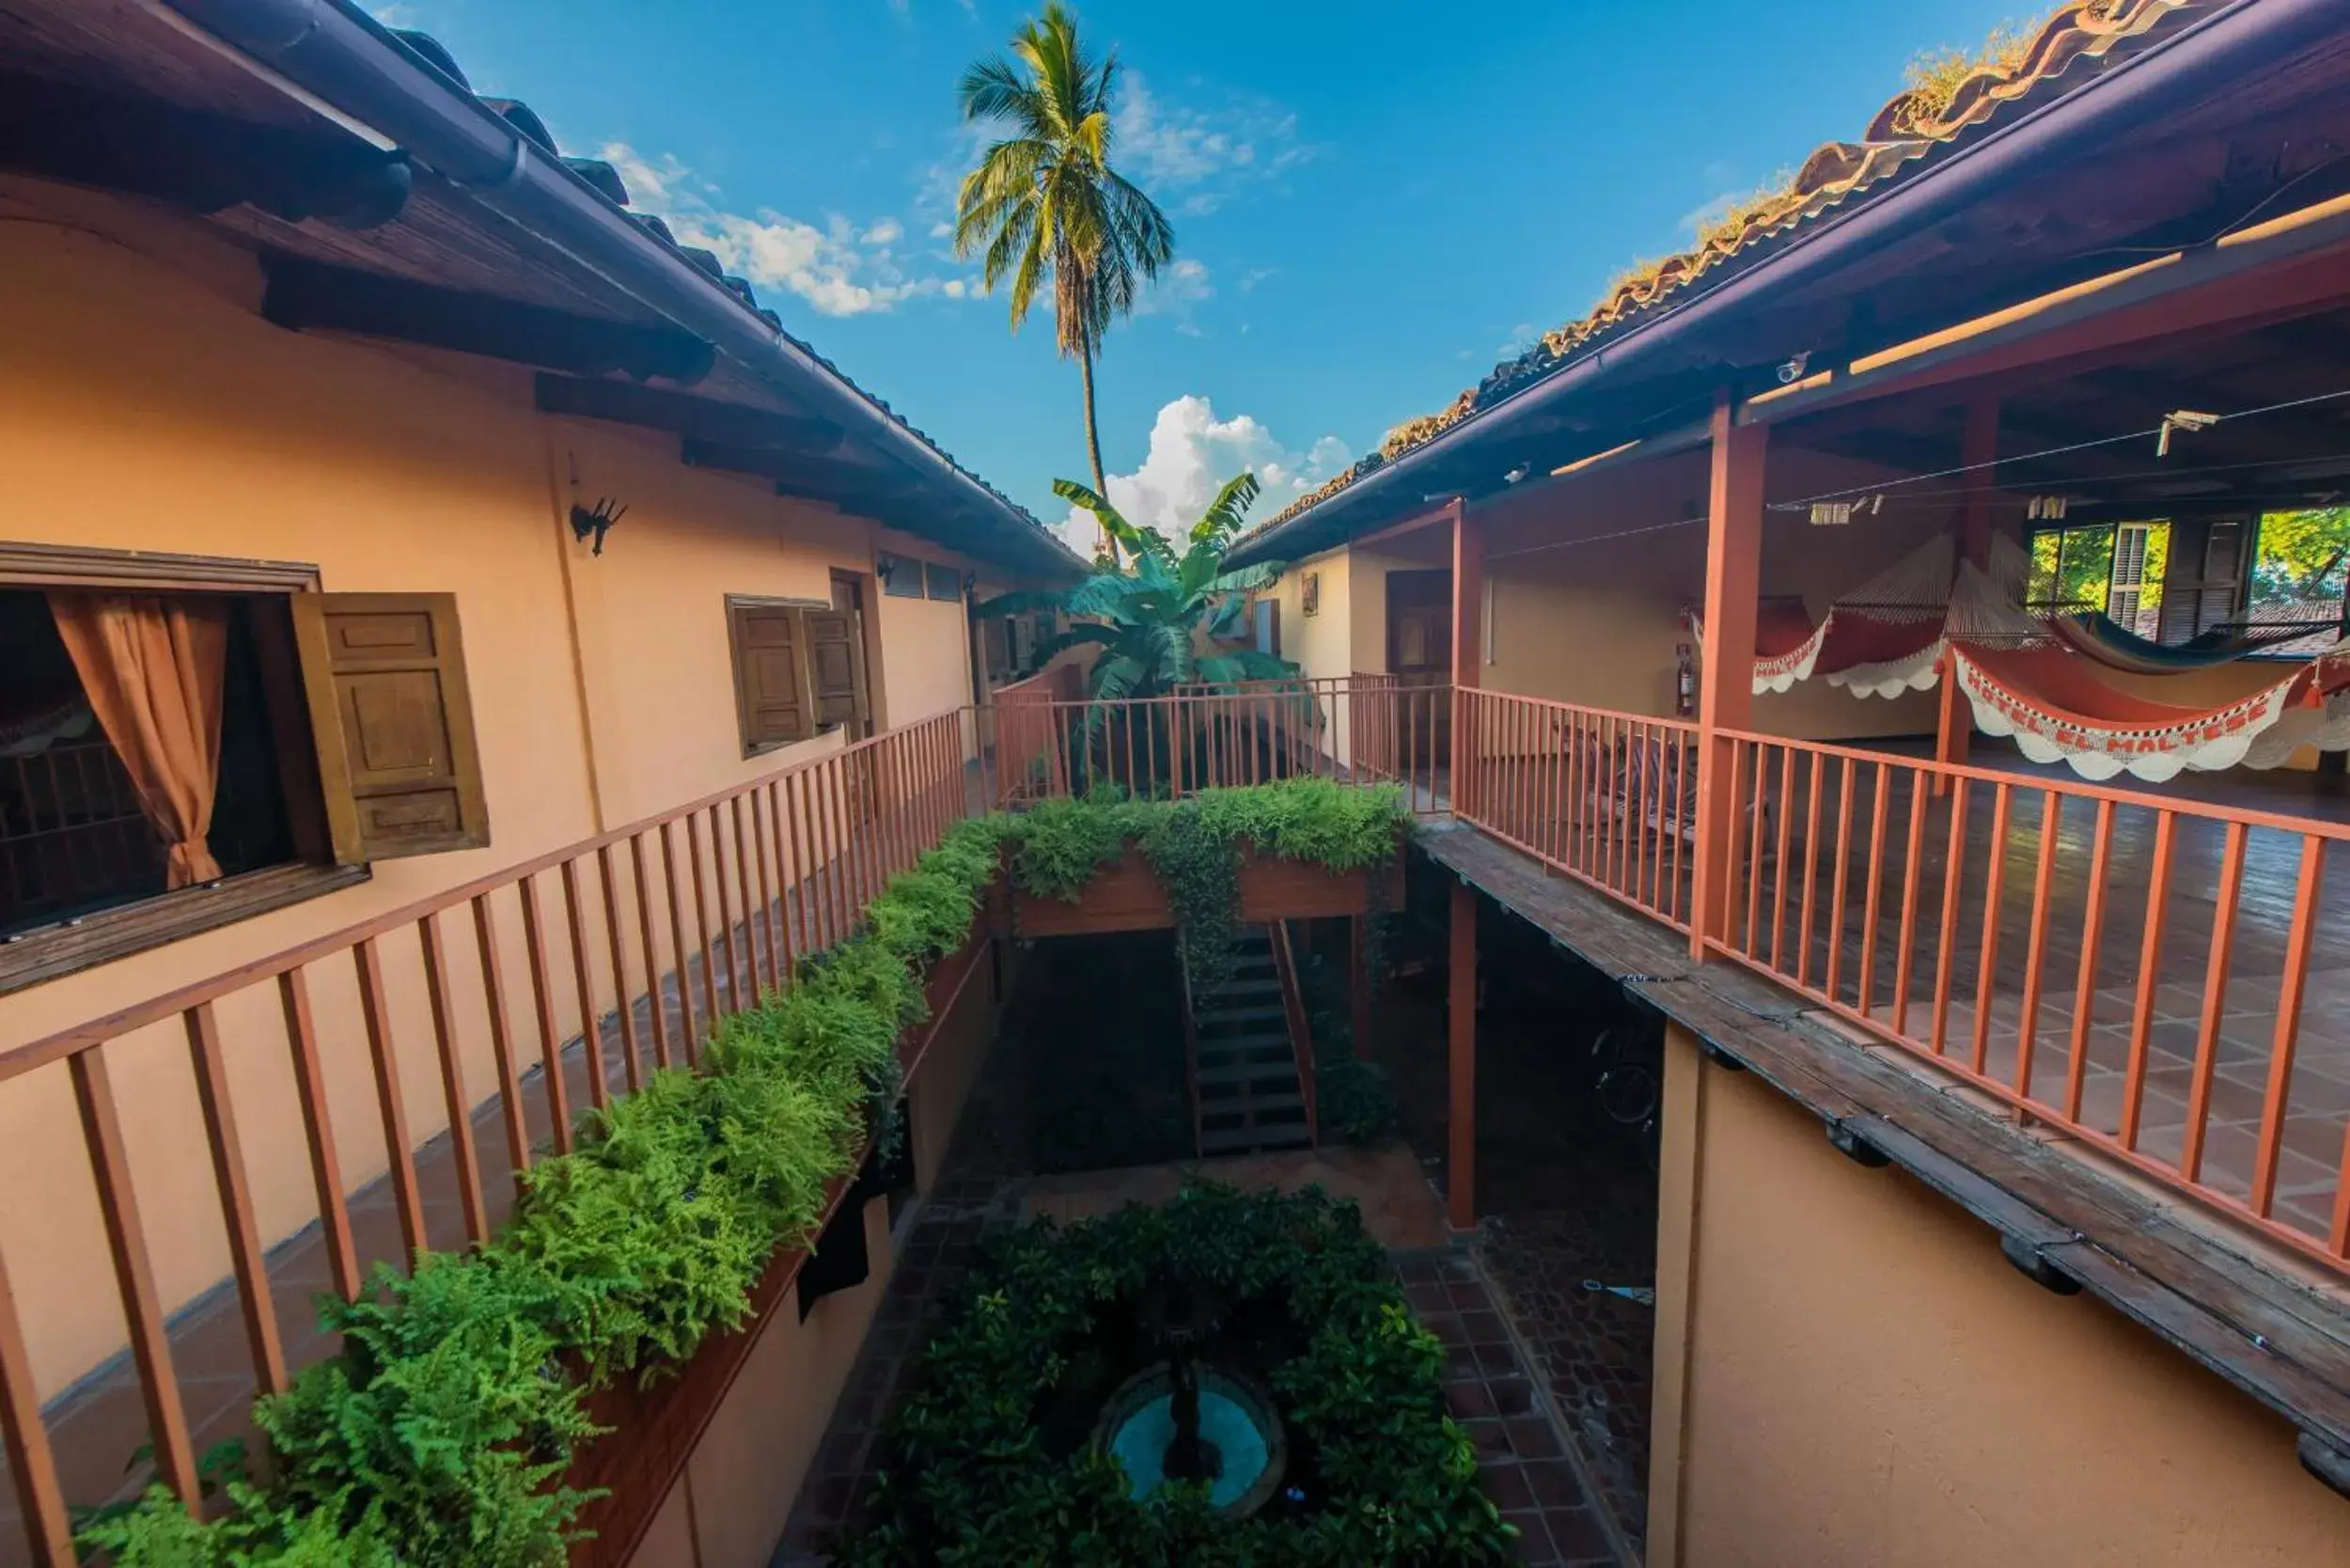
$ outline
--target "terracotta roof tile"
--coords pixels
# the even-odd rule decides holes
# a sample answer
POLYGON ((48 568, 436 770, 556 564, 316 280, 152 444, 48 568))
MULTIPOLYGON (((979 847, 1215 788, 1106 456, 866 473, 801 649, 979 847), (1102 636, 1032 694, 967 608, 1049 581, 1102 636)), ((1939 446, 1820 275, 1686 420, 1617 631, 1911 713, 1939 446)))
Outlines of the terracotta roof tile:
POLYGON ((1997 118, 2084 58, 2098 59, 2123 42, 2141 38, 2175 12, 2210 6, 2214 0, 2071 0, 1992 62, 1965 72, 1958 80, 1905 88, 1881 107, 1858 142, 1830 142, 1814 150, 1782 189, 1751 196, 1703 233, 1699 246, 1627 271, 1590 312, 1550 332, 1436 413, 1412 420, 1390 431, 1379 449, 1264 521, 1255 532, 1279 525, 1462 421, 1549 375, 1592 341, 1653 309, 1730 260, 1870 195, 1935 149, 1997 118))

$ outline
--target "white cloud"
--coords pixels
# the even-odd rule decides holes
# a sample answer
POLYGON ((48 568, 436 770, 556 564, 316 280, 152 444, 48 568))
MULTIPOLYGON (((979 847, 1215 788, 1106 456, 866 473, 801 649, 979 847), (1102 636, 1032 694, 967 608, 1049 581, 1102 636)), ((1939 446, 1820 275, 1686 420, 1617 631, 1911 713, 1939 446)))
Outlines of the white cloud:
MULTIPOLYGON (((1219 421, 1208 399, 1192 394, 1165 404, 1155 417, 1145 459, 1134 473, 1106 476, 1109 497, 1128 520, 1180 541, 1200 515, 1222 484, 1245 469, 1254 471, 1265 491, 1254 510, 1261 516, 1334 474, 1352 460, 1346 445, 1334 435, 1320 436, 1302 453, 1283 446, 1263 424, 1246 414, 1219 421)), ((1073 508, 1061 525, 1062 535, 1082 554, 1091 554, 1097 529, 1090 513, 1073 508)))
POLYGON ((1271 101, 1255 95, 1229 94, 1223 102, 1207 108, 1167 103, 1152 94, 1141 74, 1129 71, 1114 123, 1113 158, 1139 183, 1174 208, 1181 216, 1212 213, 1243 186, 1269 181, 1319 154, 1320 148, 1299 141, 1297 115, 1271 101))
POLYGON ((822 314, 843 316, 887 310, 903 300, 938 295, 963 297, 948 285, 958 280, 932 275, 909 275, 890 248, 903 237, 903 226, 894 217, 883 217, 861 228, 842 214, 829 214, 822 227, 765 208, 753 216, 728 211, 717 204, 718 187, 696 176, 671 154, 651 158, 618 142, 606 145, 600 154, 619 171, 636 210, 663 216, 681 243, 714 251, 725 269, 764 288, 788 290, 822 314))
POLYGON ((1508 337, 1497 348, 1496 353, 1503 360, 1513 359, 1526 353, 1540 337, 1540 329, 1530 322, 1521 322, 1512 328, 1508 337))

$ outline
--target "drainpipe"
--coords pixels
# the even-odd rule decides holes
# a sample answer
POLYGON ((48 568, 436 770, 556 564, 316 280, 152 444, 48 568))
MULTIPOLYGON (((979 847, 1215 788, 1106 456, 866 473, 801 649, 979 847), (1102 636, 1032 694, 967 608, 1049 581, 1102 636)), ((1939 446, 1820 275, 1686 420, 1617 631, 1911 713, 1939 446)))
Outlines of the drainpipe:
MULTIPOLYGON (((1011 508, 852 387, 803 346, 778 331, 672 248, 649 235, 578 176, 537 147, 478 99, 431 67, 347 0, 146 0, 165 7, 237 51, 380 133, 494 212, 547 243, 683 329, 708 340, 786 395, 814 402, 822 416, 1001 514, 1011 508)), ((1036 552, 1055 549, 1039 526, 1018 519, 1036 552)))
MULTIPOLYGON (((1708 325, 1762 298, 1822 283, 1840 269, 1925 230, 2034 172, 2119 147, 2189 105, 2240 86, 2245 79, 2315 49, 2337 35, 2342 24, 2342 0, 2237 0, 2113 66, 2100 79, 2043 105, 1951 153, 1938 165, 1813 227, 1766 260, 1624 334, 1457 428, 1456 443, 1492 435, 1616 369, 1658 359, 1708 325)), ((1324 504, 1332 507, 1375 491, 1449 445, 1442 436, 1389 463, 1324 504)), ((1268 558, 1265 548, 1281 530, 1267 530, 1235 564, 1268 558)))

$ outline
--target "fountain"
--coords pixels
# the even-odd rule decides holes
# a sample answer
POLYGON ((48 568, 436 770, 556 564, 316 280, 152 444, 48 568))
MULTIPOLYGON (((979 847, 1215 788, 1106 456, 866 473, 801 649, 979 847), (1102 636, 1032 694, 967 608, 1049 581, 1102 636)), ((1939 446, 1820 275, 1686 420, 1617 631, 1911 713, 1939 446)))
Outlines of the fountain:
POLYGON ((1198 1351, 1225 1315, 1226 1305, 1213 1291, 1181 1279, 1162 1279, 1152 1284, 1139 1304, 1142 1327, 1164 1359, 1137 1373, 1112 1394, 1094 1431, 1093 1447, 1120 1460, 1138 1500, 1171 1483, 1204 1483, 1212 1505, 1229 1517, 1243 1518, 1260 1510, 1279 1487, 1287 1448, 1280 1421, 1269 1402, 1249 1381, 1201 1361, 1198 1351))

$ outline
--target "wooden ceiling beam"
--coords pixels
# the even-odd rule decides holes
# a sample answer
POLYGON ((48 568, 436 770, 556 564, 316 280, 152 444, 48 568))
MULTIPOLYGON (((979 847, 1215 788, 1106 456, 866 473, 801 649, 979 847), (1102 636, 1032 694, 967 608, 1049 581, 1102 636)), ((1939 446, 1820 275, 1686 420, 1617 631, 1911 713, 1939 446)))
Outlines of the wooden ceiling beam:
POLYGON ((588 376, 610 372, 691 382, 708 374, 715 354, 708 342, 673 329, 606 320, 271 252, 262 258, 265 289, 260 314, 274 324, 291 331, 326 331, 411 344, 588 376))
POLYGON ((49 180, 155 199, 207 215, 244 203, 292 224, 315 219, 362 230, 390 221, 403 211, 414 181, 406 152, 378 149, 348 134, 286 129, 60 81, 10 74, 0 77, 0 168, 49 180))
POLYGON ((847 463, 856 460, 841 427, 830 421, 789 415, 713 399, 607 379, 589 379, 543 374, 538 377, 534 396, 541 412, 629 424, 675 433, 690 443, 804 457, 833 458, 847 463))

